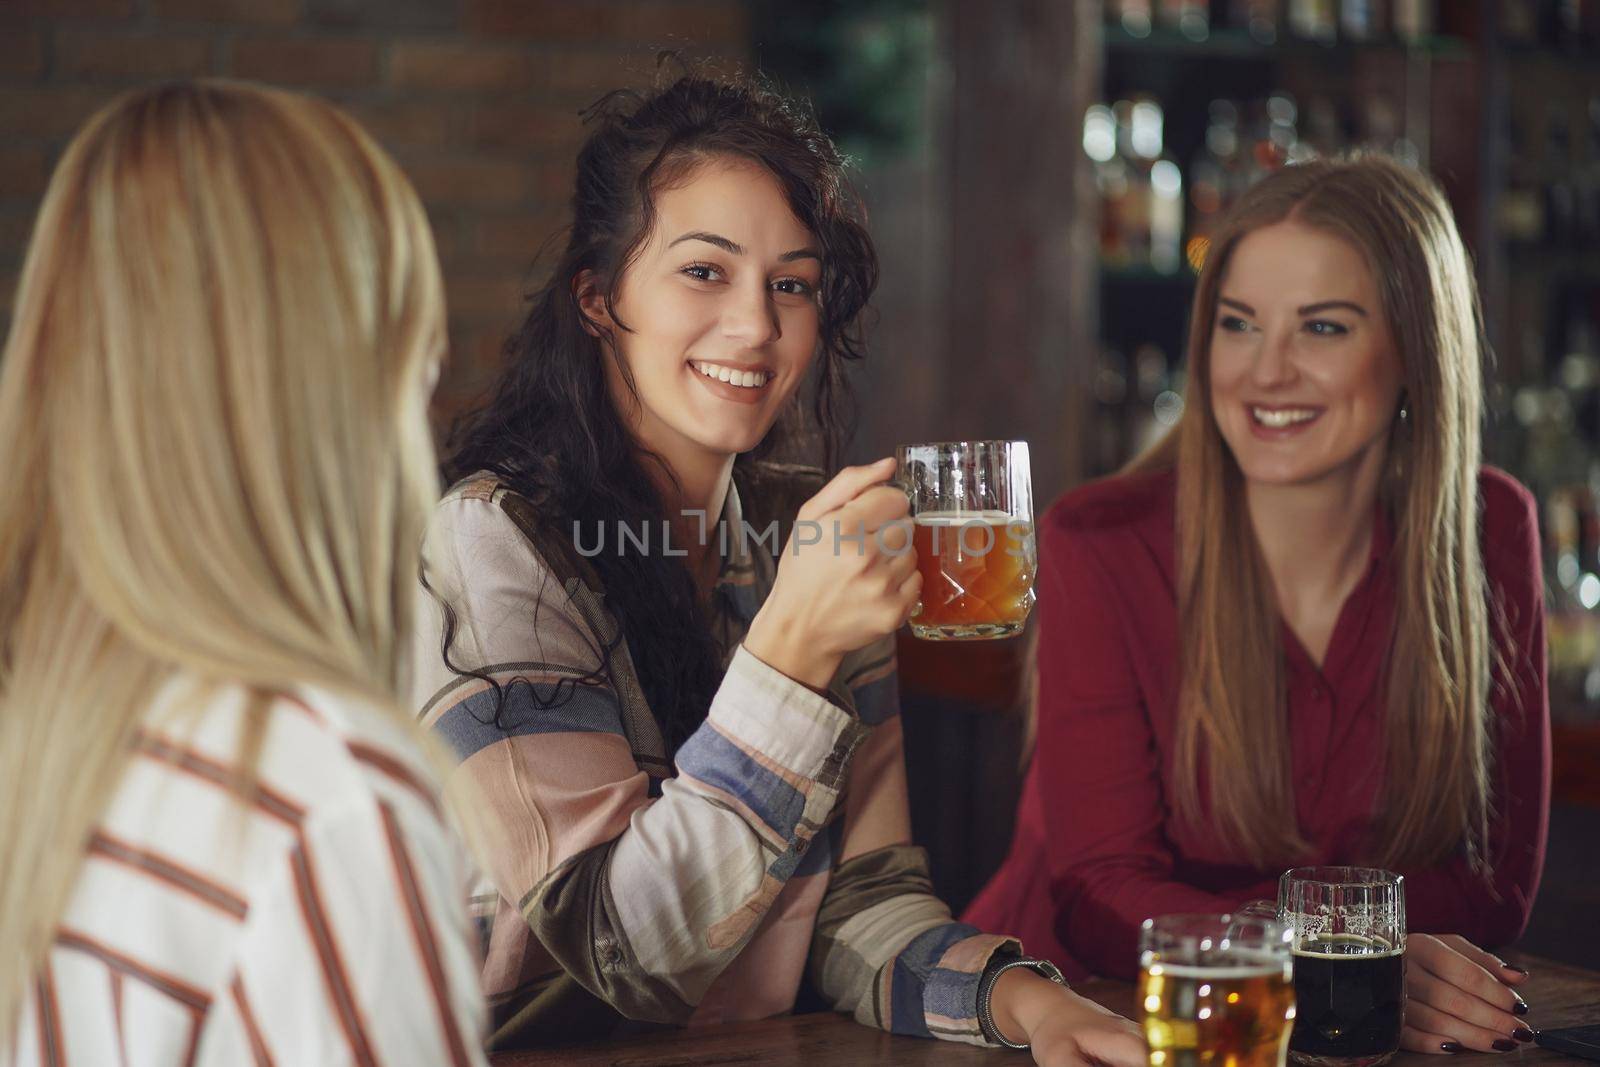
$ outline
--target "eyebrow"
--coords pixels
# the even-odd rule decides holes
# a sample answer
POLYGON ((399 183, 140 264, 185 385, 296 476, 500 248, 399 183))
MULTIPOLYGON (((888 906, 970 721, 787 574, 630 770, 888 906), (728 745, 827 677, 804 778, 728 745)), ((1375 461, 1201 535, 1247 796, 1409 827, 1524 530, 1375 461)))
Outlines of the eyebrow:
MULTIPOLYGON (((1332 300, 1302 306, 1297 309, 1297 314, 1303 316, 1334 309, 1344 309, 1352 311, 1367 318, 1366 310, 1354 302, 1343 300, 1332 300)), ((1219 297, 1219 304, 1227 305, 1249 315, 1256 315, 1256 310, 1248 304, 1225 297, 1219 297)))
POLYGON ((1314 314, 1321 311, 1340 309, 1352 311, 1364 317, 1368 316, 1366 310, 1358 304, 1345 300, 1333 300, 1302 306, 1296 312, 1302 316, 1314 314))
MULTIPOLYGON (((733 255, 743 256, 747 250, 740 244, 720 235, 704 231, 690 231, 679 236, 668 245, 669 248, 688 241, 698 241, 709 244, 733 255)), ((822 257, 819 252, 811 248, 802 248, 783 253, 778 261, 787 263, 802 259, 811 259, 820 262, 822 257)))
POLYGON ((688 241, 698 241, 710 244, 723 250, 733 255, 744 255, 745 249, 737 243, 725 237, 716 234, 703 231, 692 231, 683 234, 671 242, 668 247, 672 247, 688 241))

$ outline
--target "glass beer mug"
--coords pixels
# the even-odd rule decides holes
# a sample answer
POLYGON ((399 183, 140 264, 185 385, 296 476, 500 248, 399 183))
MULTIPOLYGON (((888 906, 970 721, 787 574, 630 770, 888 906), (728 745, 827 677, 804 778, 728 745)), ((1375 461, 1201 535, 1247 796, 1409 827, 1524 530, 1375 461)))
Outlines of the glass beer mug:
POLYGON ((1292 931, 1296 995, 1300 1010, 1290 1046, 1292 1060, 1308 1067, 1376 1067, 1392 1058, 1401 1043, 1405 1000, 1405 917, 1403 876, 1382 870, 1352 867, 1308 867, 1288 870, 1280 879, 1278 917, 1292 931))
POLYGON ((910 621, 913 635, 926 640, 1000 639, 1022 632, 1034 601, 1033 583, 1037 564, 1028 446, 1022 441, 977 441, 907 445, 898 448, 899 484, 909 497, 914 528, 913 538, 922 579, 920 601, 910 621))
POLYGON ((1152 1067, 1283 1067, 1296 1010, 1289 931, 1271 919, 1236 915, 1169 915, 1146 920, 1141 928, 1141 957, 1134 1016, 1145 1032, 1152 1067))

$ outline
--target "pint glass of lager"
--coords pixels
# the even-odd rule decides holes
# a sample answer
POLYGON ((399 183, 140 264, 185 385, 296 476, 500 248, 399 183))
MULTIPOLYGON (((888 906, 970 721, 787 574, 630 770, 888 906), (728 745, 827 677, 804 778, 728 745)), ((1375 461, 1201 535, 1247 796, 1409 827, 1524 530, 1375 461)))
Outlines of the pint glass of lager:
POLYGON ((1141 933, 1141 962, 1135 1017, 1143 1022, 1151 1067, 1280 1067, 1284 1064, 1295 1013, 1293 965, 1287 929, 1267 918, 1225 915, 1170 915, 1144 921, 1141 933))
POLYGON ((1036 555, 1028 445, 1019 441, 974 441, 902 446, 898 451, 899 483, 910 498, 914 544, 922 577, 921 597, 909 624, 915 637, 934 640, 1002 638, 1022 632, 1032 606, 1036 555))
POLYGON ((1387 1062, 1400 1047, 1405 999, 1405 922, 1403 877, 1387 871, 1352 867, 1313 867, 1288 870, 1280 880, 1278 918, 1292 933, 1297 1010, 1290 1055, 1296 1063, 1319 1067, 1372 1067, 1387 1062))

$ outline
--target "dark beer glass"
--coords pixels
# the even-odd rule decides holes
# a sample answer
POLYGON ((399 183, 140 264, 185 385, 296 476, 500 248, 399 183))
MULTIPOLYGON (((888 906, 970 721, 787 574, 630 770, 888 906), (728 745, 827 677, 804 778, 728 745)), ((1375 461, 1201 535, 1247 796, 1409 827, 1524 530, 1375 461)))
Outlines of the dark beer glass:
POLYGON ((1399 1048, 1404 1017, 1405 991, 1405 918, 1403 877, 1388 871, 1350 867, 1293 868, 1280 878, 1278 917, 1292 932, 1297 1014, 1290 1045, 1290 1059, 1310 1067, 1373 1067, 1387 1062, 1399 1048))

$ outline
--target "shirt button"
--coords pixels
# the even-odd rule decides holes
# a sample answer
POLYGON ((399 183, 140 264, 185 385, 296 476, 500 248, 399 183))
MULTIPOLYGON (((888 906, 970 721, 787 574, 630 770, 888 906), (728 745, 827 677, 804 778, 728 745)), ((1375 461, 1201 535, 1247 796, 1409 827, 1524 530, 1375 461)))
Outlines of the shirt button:
POLYGON ((1312 687, 1312 696, 1314 700, 1321 701, 1326 699, 1327 695, 1326 689, 1320 685, 1312 687))

